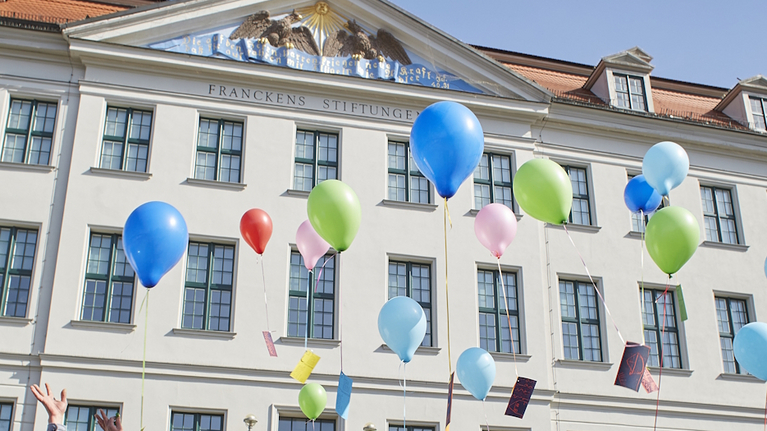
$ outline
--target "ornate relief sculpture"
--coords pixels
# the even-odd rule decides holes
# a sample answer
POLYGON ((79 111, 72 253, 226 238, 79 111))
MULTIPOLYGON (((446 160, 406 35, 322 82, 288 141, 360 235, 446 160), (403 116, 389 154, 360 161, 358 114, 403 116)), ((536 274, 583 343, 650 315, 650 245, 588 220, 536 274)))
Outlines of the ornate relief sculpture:
POLYGON ((289 50, 295 48, 312 55, 320 55, 320 51, 310 29, 304 26, 292 27, 292 25, 301 21, 303 17, 294 10, 292 13, 279 20, 271 20, 269 11, 261 11, 249 17, 230 35, 229 39, 254 38, 258 39, 262 44, 268 43, 276 47, 287 47, 289 50))
POLYGON ((379 61, 384 61, 388 57, 405 65, 411 64, 410 58, 398 40, 388 31, 384 29, 379 29, 376 35, 369 35, 353 20, 349 20, 345 26, 349 32, 341 29, 330 35, 323 45, 323 56, 329 57, 342 56, 351 56, 358 60, 363 58, 368 60, 378 58, 379 61))

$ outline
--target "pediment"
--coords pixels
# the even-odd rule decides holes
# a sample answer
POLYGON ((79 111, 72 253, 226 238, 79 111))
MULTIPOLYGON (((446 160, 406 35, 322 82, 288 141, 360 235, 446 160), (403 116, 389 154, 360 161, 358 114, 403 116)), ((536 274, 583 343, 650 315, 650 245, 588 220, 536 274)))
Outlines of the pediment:
POLYGON ((540 102, 547 101, 551 94, 545 89, 386 1, 378 0, 302 0, 188 0, 158 4, 68 26, 63 32, 72 40, 82 40, 151 49, 170 53, 222 59, 239 62, 282 67, 306 71, 359 77, 369 79, 540 102))
POLYGON ((636 69, 649 73, 654 67, 649 62, 652 58, 638 48, 633 48, 633 49, 602 58, 602 62, 609 66, 636 69))
POLYGON ((746 79, 740 81, 739 84, 743 88, 767 94, 767 78, 761 75, 756 75, 756 76, 746 79))

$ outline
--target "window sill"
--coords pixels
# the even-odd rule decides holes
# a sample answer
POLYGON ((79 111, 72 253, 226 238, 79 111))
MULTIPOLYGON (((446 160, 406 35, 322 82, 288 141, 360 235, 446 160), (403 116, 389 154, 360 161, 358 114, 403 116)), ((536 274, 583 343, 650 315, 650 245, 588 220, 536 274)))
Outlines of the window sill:
MULTIPOLYGON (((415 353, 416 354, 435 356, 441 351, 441 347, 431 347, 419 346, 415 353)), ((381 350, 393 352, 386 344, 381 344, 381 350)))
POLYGON ((287 189, 285 193, 285 195, 303 198, 308 198, 310 191, 299 190, 293 189, 287 189))
POLYGON ((517 362, 521 362, 526 363, 531 359, 531 355, 525 354, 518 354, 514 355, 510 353, 502 352, 489 352, 496 361, 511 362, 515 361, 515 357, 517 362))
MULTIPOLYGON (((476 217, 480 210, 475 209, 471 209, 468 214, 476 217)), ((523 216, 524 215, 515 213, 515 214, 517 221, 520 221, 522 218, 523 216)))
MULTIPOLYGON (((568 231, 574 231, 588 233, 597 233, 601 230, 601 226, 585 225, 569 223, 568 222, 567 227, 568 231)), ((564 230, 564 225, 557 225, 546 223, 544 227, 550 227, 564 230)))
POLYGON ((576 360, 564 359, 558 359, 555 364, 557 367, 579 369, 589 369, 606 371, 610 369, 613 365, 613 363, 600 362, 590 361, 576 360))
MULTIPOLYGON (((310 347, 334 348, 340 346, 340 340, 330 339, 325 339, 309 338, 307 345, 310 347)), ((281 344, 287 345, 304 346, 304 338, 300 337, 281 337, 276 341, 281 344)))
POLYGON ((172 330, 173 334, 182 336, 195 337, 204 337, 222 339, 234 339, 237 333, 218 331, 204 330, 181 328, 173 328, 172 330))
POLYGON ((93 174, 105 176, 111 176, 132 179, 143 181, 147 181, 152 177, 152 173, 141 172, 125 171, 123 170, 107 169, 95 167, 90 167, 90 173, 93 174))
POLYGON ((634 231, 630 231, 625 237, 630 238, 641 239, 646 236, 647 235, 643 232, 634 231))
POLYGON ((417 203, 384 199, 381 201, 381 205, 401 208, 417 210, 422 211, 431 212, 435 211, 438 207, 438 205, 432 204, 417 203))
POLYGON ((10 317, 0 316, 0 325, 5 326, 26 326, 31 323, 33 319, 29 318, 10 317))
MULTIPOLYGON (((684 369, 670 368, 663 367, 663 372, 662 370, 663 375, 671 375, 683 377, 689 377, 693 374, 693 370, 684 369)), ((656 366, 647 366, 649 371, 654 374, 659 374, 660 368, 656 366)))
POLYGON ((54 166, 46 165, 37 165, 21 163, 0 162, 0 168, 10 170, 17 170, 39 172, 45 173, 52 172, 55 168, 54 166))
POLYGON ((135 324, 116 323, 95 321, 73 320, 69 322, 72 327, 86 329, 101 330, 110 332, 129 333, 133 332, 136 328, 135 324))
POLYGON ((744 252, 748 250, 750 246, 739 244, 732 244, 713 241, 703 241, 700 245, 704 247, 716 248, 729 250, 741 252, 744 252))
POLYGON ((187 178, 186 183, 190 185, 214 188, 234 190, 240 191, 245 189, 247 184, 226 182, 221 181, 207 180, 191 178, 187 178))
POLYGON ((722 373, 716 378, 719 380, 724 380, 746 382, 757 383, 761 384, 765 382, 753 375, 747 374, 722 373))

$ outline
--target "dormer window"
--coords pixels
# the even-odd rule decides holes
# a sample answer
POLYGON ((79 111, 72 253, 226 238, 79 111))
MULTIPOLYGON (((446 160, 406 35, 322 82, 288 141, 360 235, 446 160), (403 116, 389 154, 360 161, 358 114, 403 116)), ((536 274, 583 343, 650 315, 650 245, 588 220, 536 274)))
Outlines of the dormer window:
POLYGON ((756 97, 750 96, 751 110, 753 118, 754 129, 762 131, 767 131, 767 118, 765 114, 767 113, 767 99, 756 97))
POLYGON ((615 85, 616 98, 615 106, 621 108, 636 110, 647 111, 647 105, 645 95, 643 79, 642 77, 613 73, 615 85))

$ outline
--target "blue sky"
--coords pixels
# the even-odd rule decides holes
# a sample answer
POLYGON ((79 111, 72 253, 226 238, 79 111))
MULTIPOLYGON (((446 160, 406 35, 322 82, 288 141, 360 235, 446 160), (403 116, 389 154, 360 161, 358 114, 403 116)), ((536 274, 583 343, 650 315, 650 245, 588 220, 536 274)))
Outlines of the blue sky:
POLYGON ((738 78, 745 79, 760 74, 767 75, 767 39, 761 18, 767 11, 767 3, 763 0, 635 0, 631 2, 621 0, 391 0, 395 4, 436 27, 467 43, 586 64, 596 65, 602 57, 638 46, 653 56, 654 76, 728 88, 734 87, 738 78))

